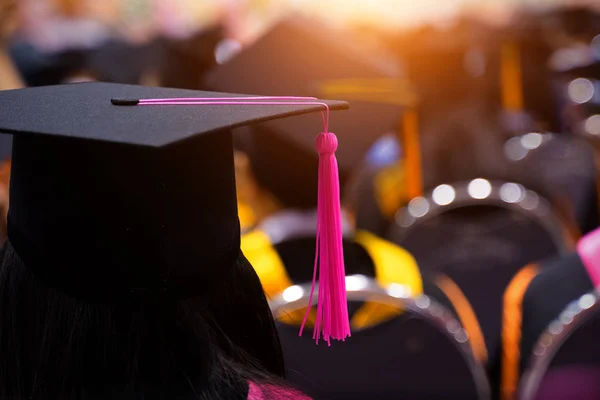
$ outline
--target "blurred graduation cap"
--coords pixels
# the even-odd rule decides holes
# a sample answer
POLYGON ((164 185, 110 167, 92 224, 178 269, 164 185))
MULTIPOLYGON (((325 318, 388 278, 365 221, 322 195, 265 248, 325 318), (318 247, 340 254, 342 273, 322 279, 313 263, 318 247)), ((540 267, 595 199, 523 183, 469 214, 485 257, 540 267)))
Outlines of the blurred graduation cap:
POLYGON ((488 53, 483 45, 488 34, 472 21, 462 21, 451 29, 444 29, 430 28, 426 30, 422 29, 412 32, 404 38, 403 44, 399 52, 406 66, 408 78, 414 83, 426 108, 431 108, 433 112, 455 105, 457 101, 463 102, 470 100, 474 92, 485 80, 490 64, 488 53))
POLYGON ((526 14, 517 17, 513 25, 499 31, 496 38, 496 43, 498 59, 498 72, 501 104, 503 111, 504 123, 510 134, 518 135, 531 131, 546 130, 557 131, 560 125, 556 113, 556 98, 550 72, 547 67, 548 60, 552 52, 552 48, 545 38, 540 22, 526 14))
MULTIPOLYGON (((414 103, 415 99, 405 80, 401 79, 399 66, 380 60, 372 54, 348 44, 348 38, 310 21, 296 17, 280 22, 251 46, 240 52, 227 63, 210 72, 207 77, 207 87, 215 90, 248 92, 266 95, 278 95, 293 93, 304 96, 332 96, 352 101, 352 109, 345 114, 345 118, 331 121, 330 130, 339 136, 340 142, 337 154, 340 166, 340 177, 342 184, 353 167, 360 162, 376 139, 395 128, 402 114, 402 107, 414 103)), ((293 120, 269 123, 250 128, 253 133, 240 135, 239 148, 248 152, 257 179, 290 208, 313 208, 316 204, 316 178, 313 146, 313 138, 306 137, 306 130, 318 129, 319 120, 295 117, 293 120), (287 168, 280 168, 284 161, 287 168)))
MULTIPOLYGON (((577 245, 577 251, 564 254, 545 260, 534 266, 530 279, 519 282, 522 301, 514 302, 514 306, 504 312, 512 312, 521 319, 522 323, 512 324, 504 329, 508 333, 519 335, 522 339, 519 343, 513 343, 514 349, 510 349, 511 353, 518 354, 517 358, 506 363, 508 368, 515 371, 510 376, 517 380, 519 376, 527 377, 525 367, 537 364, 531 363, 533 357, 545 354, 542 352, 534 352, 537 342, 544 338, 544 334, 558 317, 568 312, 571 316, 576 317, 579 299, 598 288, 599 282, 598 265, 598 251, 600 247, 600 230, 596 229, 580 239, 577 245)), ((547 353, 553 357, 568 358, 572 364, 579 357, 590 355, 590 345, 596 341, 595 334, 579 338, 578 346, 566 346, 559 351, 547 353), (560 356, 561 351, 569 351, 568 357, 560 356)), ((577 329, 585 328, 584 323, 576 323, 577 329)), ((585 317, 586 324, 595 320, 585 317)), ((554 344, 564 344, 564 338, 554 344)), ((526 271, 533 266, 526 266, 522 271, 526 271)), ((506 384, 514 383, 508 378, 506 384)), ((569 333, 561 330, 561 334, 569 333)), ((598 352, 591 351, 595 356, 598 352)), ((584 308, 588 309, 593 303, 584 308)))
POLYGON ((160 78, 163 85, 173 87, 191 89, 204 89, 203 81, 205 73, 216 65, 216 48, 224 36, 224 28, 219 25, 215 25, 202 30, 188 38, 165 39, 161 40, 162 56, 160 68, 160 78))
POLYGON ((46 53, 39 50, 29 43, 17 41, 11 45, 9 49, 11 57, 24 80, 27 86, 38 86, 53 85, 61 83, 72 75, 78 73, 87 68, 87 60, 89 55, 87 50, 67 50, 56 53, 46 53))
MULTIPOLYGON (((24 263, 50 285, 87 299, 117 298, 135 291, 157 296, 161 294, 197 293, 207 280, 217 276, 234 263, 239 253, 240 232, 237 214, 231 128, 263 121, 323 110, 319 104, 275 105, 191 105, 118 106, 110 103, 113 98, 137 99, 194 97, 215 98, 235 96, 219 93, 101 83, 84 83, 0 92, 0 133, 13 134, 13 158, 8 223, 9 239, 24 263)), ((331 109, 342 109, 348 106, 343 102, 326 102, 331 109)))
POLYGON ((159 41, 154 41, 147 44, 137 45, 133 45, 121 41, 111 40, 105 42, 87 54, 85 69, 97 76, 99 81, 119 83, 135 84, 140 82, 142 76, 157 65, 160 65, 162 58, 162 43, 159 41))

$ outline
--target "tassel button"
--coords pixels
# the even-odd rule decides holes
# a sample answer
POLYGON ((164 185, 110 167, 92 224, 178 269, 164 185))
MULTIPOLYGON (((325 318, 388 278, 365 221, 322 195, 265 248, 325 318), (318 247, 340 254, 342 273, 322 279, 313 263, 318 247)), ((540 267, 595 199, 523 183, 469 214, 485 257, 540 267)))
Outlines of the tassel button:
POLYGON ((334 154, 338 147, 338 140, 335 134, 330 132, 322 132, 317 136, 316 140, 315 145, 317 152, 321 155, 334 154))

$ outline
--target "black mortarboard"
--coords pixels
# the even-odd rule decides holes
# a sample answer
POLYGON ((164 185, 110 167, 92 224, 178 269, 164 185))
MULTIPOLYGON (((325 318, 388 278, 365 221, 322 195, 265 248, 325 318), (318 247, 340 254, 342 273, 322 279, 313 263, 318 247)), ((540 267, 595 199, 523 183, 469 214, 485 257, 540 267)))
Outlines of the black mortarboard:
MULTIPOLYGON (((239 253, 239 232, 230 128, 262 121, 321 110, 320 105, 190 105, 118 106, 110 103, 113 98, 160 98, 193 97, 215 98, 237 96, 217 93, 100 83, 85 83, 0 92, 0 133, 13 134, 13 159, 10 194, 9 238, 24 263, 53 286, 87 298, 117 296, 137 288, 153 294, 175 291, 199 291, 206 280, 232 264, 239 253)), ((346 108, 348 104, 341 102, 327 102, 332 109, 346 108)))
POLYGON ((121 83, 137 84, 148 70, 160 64, 162 55, 162 43, 158 41, 154 41, 150 43, 141 45, 133 45, 121 41, 111 40, 103 43, 88 54, 86 60, 85 69, 97 77, 97 80, 108 82, 121 83), (119 63, 114 61, 119 59, 119 63))
MULTIPOLYGON (((349 39, 312 21, 307 21, 296 17, 279 23, 249 47, 239 53, 227 63, 208 73, 206 86, 214 90, 247 92, 274 96, 292 93, 302 96, 331 96, 352 101, 352 108, 344 115, 344 119, 331 120, 330 130, 341 138, 337 153, 342 181, 347 174, 363 157, 376 138, 394 129, 400 120, 403 105, 414 101, 404 81, 400 79, 399 67, 379 59, 371 54, 348 44, 349 39)), ((241 149, 256 153, 250 156, 254 169, 258 169, 257 178, 289 207, 300 208, 310 208, 316 205, 316 174, 310 172, 310 165, 315 165, 314 140, 304 132, 320 129, 320 121, 309 118, 294 118, 294 120, 269 123, 251 127, 253 134, 239 135, 242 142, 241 149), (286 159, 287 169, 277 168, 286 159)))

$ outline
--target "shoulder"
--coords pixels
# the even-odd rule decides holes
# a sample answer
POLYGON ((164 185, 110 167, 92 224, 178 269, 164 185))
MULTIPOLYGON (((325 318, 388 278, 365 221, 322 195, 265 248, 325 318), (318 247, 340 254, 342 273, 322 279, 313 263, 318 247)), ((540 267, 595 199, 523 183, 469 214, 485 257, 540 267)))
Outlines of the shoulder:
POLYGON ((524 365, 528 354, 530 354, 538 339, 552 321, 557 318, 570 302, 582 295, 594 289, 585 267, 576 253, 571 253, 566 255, 560 256, 540 264, 538 272, 531 280, 523 295, 521 307, 521 327, 522 337, 521 348, 523 356, 522 366, 524 365))
POLYGON ((553 319, 573 300, 582 295, 594 289, 586 269, 577 253, 571 253, 539 264, 539 273, 532 279, 525 292, 523 299, 523 315, 531 314, 542 315, 546 317, 548 324, 553 319))

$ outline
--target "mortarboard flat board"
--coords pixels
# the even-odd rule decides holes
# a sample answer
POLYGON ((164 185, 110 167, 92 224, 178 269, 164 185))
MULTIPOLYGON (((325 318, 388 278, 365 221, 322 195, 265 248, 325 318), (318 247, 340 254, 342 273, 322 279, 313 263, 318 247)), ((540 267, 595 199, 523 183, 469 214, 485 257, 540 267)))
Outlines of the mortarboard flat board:
MULTIPOLYGON (((332 96, 352 101, 352 108, 340 119, 331 120, 330 129, 341 139, 337 153, 341 170, 349 169, 362 159, 375 140, 396 127, 400 120, 403 106, 415 100, 401 75, 401 68, 396 64, 354 45, 348 43, 349 38, 320 24, 298 17, 294 17, 280 22, 250 46, 239 53, 225 64, 216 68, 207 75, 206 86, 219 91, 237 91, 275 96, 293 93, 303 96, 332 96)), ((281 139, 301 150, 311 149, 314 145, 312 138, 307 138, 304 132, 319 128, 318 121, 301 117, 281 123, 277 122, 264 124, 268 130, 280 135, 281 139)))
MULTIPOLYGON (((0 92, 0 133, 13 134, 13 156, 8 223, 9 239, 26 265, 50 285, 87 299, 118 298, 136 289, 155 295, 163 293, 197 291, 210 279, 232 265, 239 252, 239 222, 237 216, 231 128, 292 115, 321 111, 325 107, 315 104, 281 105, 190 105, 117 106, 110 103, 113 98, 133 98, 137 99, 194 97, 213 98, 241 96, 230 94, 100 83, 84 83, 6 91, 0 92)), ((348 108, 346 102, 327 101, 331 110, 348 108)), ((314 140, 319 131, 306 133, 314 140)))
MULTIPOLYGON (((116 107, 111 103, 112 99, 191 97, 226 97, 251 96, 246 95, 104 83, 83 83, 77 84, 50 86, 0 92, 0 108, 2 115, 0 122, 0 133, 40 135, 102 141, 148 147, 163 147, 196 136, 264 121, 323 110, 321 105, 279 105, 257 106, 217 105, 162 107, 158 110, 154 107, 116 107)), ((332 110, 348 108, 347 102, 328 102, 332 110)))

